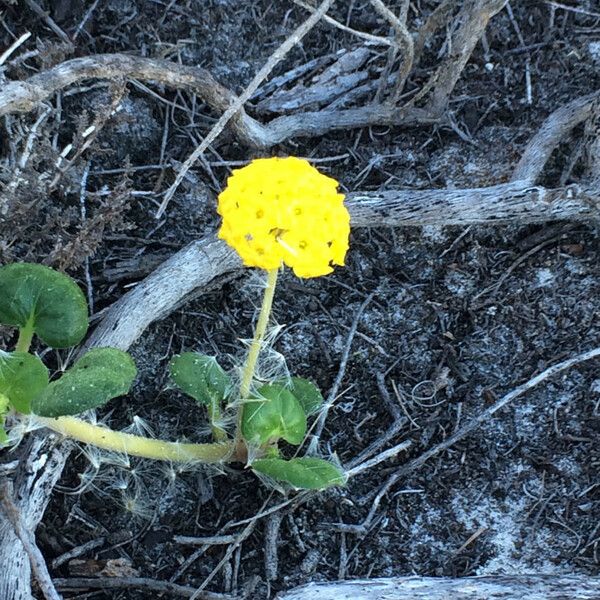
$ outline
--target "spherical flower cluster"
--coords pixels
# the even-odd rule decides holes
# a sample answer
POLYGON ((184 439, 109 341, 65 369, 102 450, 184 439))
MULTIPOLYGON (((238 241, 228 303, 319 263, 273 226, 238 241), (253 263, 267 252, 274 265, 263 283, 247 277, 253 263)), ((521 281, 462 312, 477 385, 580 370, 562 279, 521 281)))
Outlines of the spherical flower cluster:
POLYGON ((333 179, 322 174, 305 160, 293 157, 257 159, 240 169, 234 171, 228 180, 226 189, 218 196, 218 213, 224 218, 218 237, 223 239, 239 253, 245 265, 269 270, 278 268, 283 263, 292 268, 297 276, 305 278, 321 276, 332 272, 332 264, 343 265, 347 250, 350 227, 349 214, 343 203, 344 195, 337 192, 338 183, 333 179))

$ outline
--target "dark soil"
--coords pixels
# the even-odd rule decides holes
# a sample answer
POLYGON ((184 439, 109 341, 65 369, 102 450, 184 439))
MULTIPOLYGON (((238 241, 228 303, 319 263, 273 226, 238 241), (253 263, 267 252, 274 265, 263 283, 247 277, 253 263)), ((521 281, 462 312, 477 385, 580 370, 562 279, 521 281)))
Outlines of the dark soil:
MULTIPOLYGON (((299 280, 286 270, 277 293, 273 323, 282 326, 264 360, 263 371, 292 373, 311 378, 326 392, 336 377, 350 327, 361 305, 373 294, 360 319, 340 394, 328 418, 322 451, 346 464, 386 432, 393 420, 376 378, 384 373, 386 389, 407 420, 403 429, 386 447, 411 439, 411 450, 359 476, 342 488, 294 501, 281 511, 277 567, 265 563, 265 547, 273 521, 262 517, 208 585, 210 591, 243 593, 258 600, 307 581, 414 574, 459 576, 504 573, 600 573, 600 379, 597 362, 584 363, 532 390, 473 434, 396 485, 384 499, 366 534, 348 533, 339 524, 362 524, 380 487, 396 467, 438 443, 495 400, 550 365, 598 345, 600 330, 600 249, 596 225, 559 223, 538 226, 354 230, 346 267, 323 279, 299 280)), ((214 199, 231 169, 225 161, 245 161, 257 155, 226 136, 183 185, 160 222, 154 216, 161 194, 174 177, 172 167, 189 155, 216 116, 198 106, 193 116, 191 95, 129 84, 120 112, 108 122, 95 144, 68 170, 53 195, 37 198, 34 177, 22 184, 22 203, 11 226, 1 225, 0 261, 34 260, 65 268, 86 287, 84 272, 89 265, 95 313, 110 305, 165 258, 217 227, 214 199), (90 194, 86 219, 81 221, 79 186, 87 167, 90 194), (153 168, 114 173, 105 171, 149 165, 153 168)), ((507 180, 529 138, 553 109, 600 86, 600 21, 594 0, 576 3, 583 13, 551 8, 550 3, 514 0, 514 23, 505 9, 492 20, 454 92, 450 107, 457 127, 381 128, 334 133, 322 138, 298 139, 271 152, 323 159, 318 168, 338 179, 345 190, 482 186, 507 180), (526 64, 531 74, 532 104, 526 104, 526 64)), ((81 558, 126 560, 130 574, 197 586, 216 568, 229 547, 212 545, 180 576, 178 570, 195 549, 175 542, 173 537, 241 534, 246 520, 286 499, 245 470, 185 468, 108 456, 84 448, 73 454, 36 537, 48 562, 72 548, 104 535, 106 543, 81 558)), ((0 24, 0 48, 27 30, 34 34, 22 51, 38 48, 39 55, 9 68, 9 77, 25 77, 64 58, 102 52, 127 52, 205 66, 224 84, 239 92, 278 44, 307 14, 289 2, 101 0, 70 51, 31 11, 7 3, 0 24)), ((147 428, 163 438, 209 439, 203 411, 168 386, 166 366, 171 355, 184 349, 215 354, 228 369, 240 364, 260 300, 261 274, 249 272, 196 299, 149 329, 131 351, 141 372, 133 393, 99 416, 115 427, 147 428)), ((62 97, 62 113, 49 115, 36 141, 32 172, 43 172, 112 97, 104 85, 62 97)), ((323 55, 361 45, 363 41, 322 23, 289 55, 276 74, 323 55)), ((386 36, 389 27, 363 2, 339 2, 332 15, 354 28, 386 36)), ((581 135, 579 131, 556 152, 543 176, 543 183, 576 182, 582 168, 571 160, 581 135)), ((91 3, 65 0, 50 3, 57 23, 72 36, 91 3)), ((408 29, 416 27, 437 2, 412 2, 408 29)), ((150 598, 157 594, 127 590, 65 597, 150 598)), ((376 74, 385 65, 385 52, 372 48, 370 69, 376 74)), ((443 39, 428 50, 421 69, 431 69, 443 39)), ((36 121, 36 114, 12 119, 12 133, 36 121)), ((76 565, 68 563, 50 571, 56 578, 74 575, 76 565)), ((2 132, 2 155, 11 153, 9 130, 2 132)), ((401 2, 387 2, 396 12, 401 2)))

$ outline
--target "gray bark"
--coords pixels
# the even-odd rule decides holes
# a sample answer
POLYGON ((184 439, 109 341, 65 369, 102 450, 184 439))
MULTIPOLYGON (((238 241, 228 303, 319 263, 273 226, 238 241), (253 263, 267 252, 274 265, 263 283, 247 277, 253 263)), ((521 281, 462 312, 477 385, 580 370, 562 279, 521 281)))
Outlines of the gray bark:
POLYGON ((468 600, 598 600, 600 596, 600 577, 545 575, 508 575, 504 576, 470 577, 455 579, 444 578, 410 577, 348 581, 309 584, 278 595, 276 600, 468 600))

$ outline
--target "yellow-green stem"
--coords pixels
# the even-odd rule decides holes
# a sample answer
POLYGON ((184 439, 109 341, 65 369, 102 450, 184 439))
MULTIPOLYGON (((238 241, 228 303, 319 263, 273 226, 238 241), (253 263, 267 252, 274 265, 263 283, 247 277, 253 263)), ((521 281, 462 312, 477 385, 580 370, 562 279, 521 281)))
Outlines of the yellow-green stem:
POLYGON ((217 424, 221 421, 221 410, 220 405, 218 400, 212 399, 210 404, 208 407, 208 412, 209 418, 211 425, 211 430, 214 438, 217 442, 221 442, 227 440, 228 436, 226 431, 221 427, 217 424))
POLYGON ((33 323, 31 320, 26 323, 26 325, 20 328, 19 335, 15 349, 18 352, 28 352, 32 341, 34 331, 33 327, 33 323))
POLYGON ((267 270, 267 280, 260 312, 254 335, 243 370, 239 394, 242 401, 246 400, 249 396, 257 362, 271 312, 278 273, 278 269, 267 270))
POLYGON ((70 438, 111 451, 158 460, 185 462, 218 463, 226 461, 230 462, 245 461, 244 449, 235 445, 234 441, 208 444, 202 444, 171 442, 143 437, 116 431, 72 417, 47 418, 35 416, 36 420, 44 426, 70 438))

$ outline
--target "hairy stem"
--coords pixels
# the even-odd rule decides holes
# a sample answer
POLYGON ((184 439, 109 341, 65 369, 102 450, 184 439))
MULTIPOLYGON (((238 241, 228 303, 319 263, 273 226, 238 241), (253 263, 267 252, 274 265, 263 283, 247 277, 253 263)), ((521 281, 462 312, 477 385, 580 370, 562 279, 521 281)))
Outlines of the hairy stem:
POLYGON ((28 352, 31 344, 34 332, 33 323, 30 319, 19 331, 19 335, 17 343, 15 349, 18 352, 28 352))
POLYGON ((171 442, 156 439, 152 439, 116 431, 72 417, 47 418, 35 416, 36 421, 42 425, 69 438, 107 450, 151 459, 180 462, 220 463, 225 461, 232 462, 243 461, 245 452, 243 448, 235 446, 233 442, 225 442, 202 444, 171 442))
POLYGON ((242 401, 248 399, 253 378, 262 343, 268 323, 271 311, 278 273, 278 269, 267 270, 267 280, 260 312, 254 335, 246 361, 243 369, 242 378, 239 395, 242 401))
POLYGON ((227 432, 218 424, 221 420, 222 416, 219 400, 212 398, 208 409, 208 414, 211 425, 211 429, 214 439, 219 442, 222 442, 228 439, 227 432))

